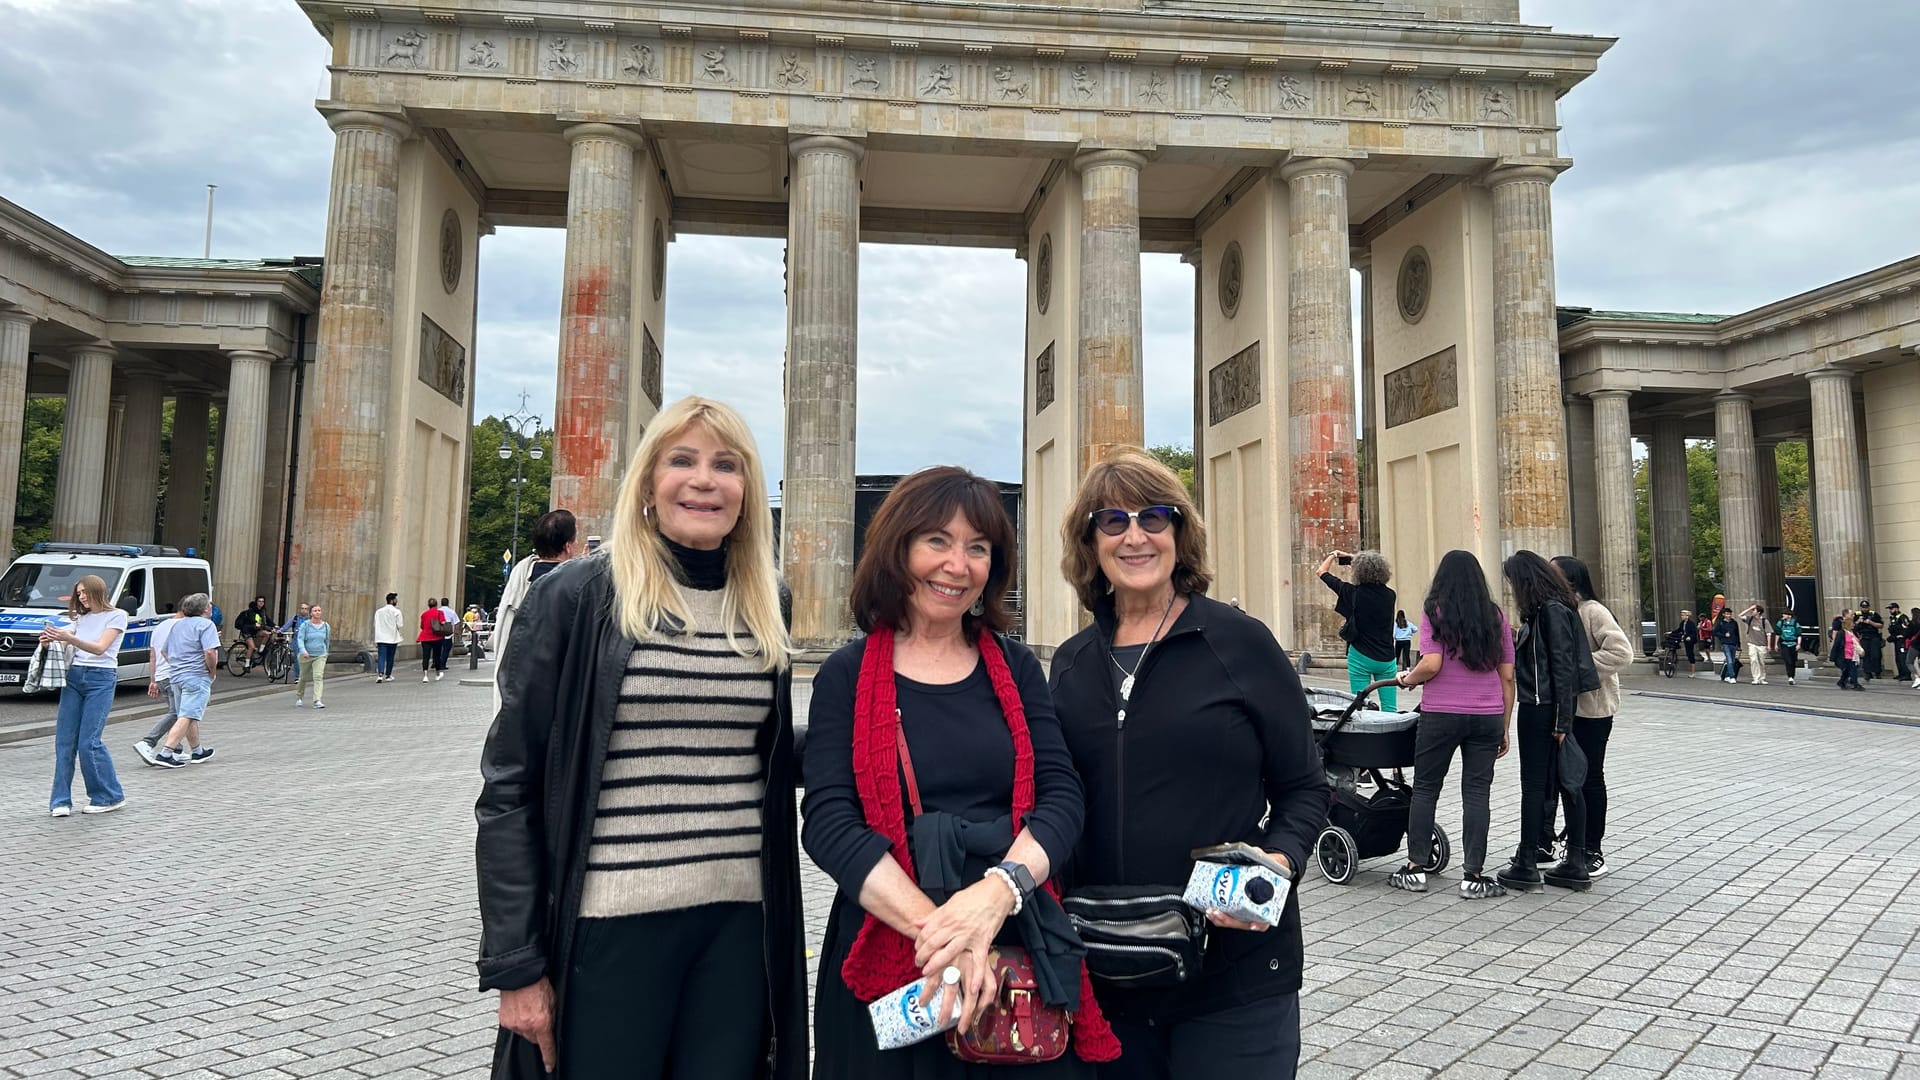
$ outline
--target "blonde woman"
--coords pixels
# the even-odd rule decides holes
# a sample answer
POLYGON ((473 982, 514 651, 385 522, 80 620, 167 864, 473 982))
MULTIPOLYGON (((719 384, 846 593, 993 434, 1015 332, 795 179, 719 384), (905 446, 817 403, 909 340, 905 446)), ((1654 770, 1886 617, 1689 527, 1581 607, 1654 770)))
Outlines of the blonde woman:
POLYGON ((640 1075, 675 1078, 805 1077, 808 1062, 788 638, 761 459, 748 427, 733 408, 691 396, 668 407, 648 427, 620 488, 609 537, 594 555, 560 565, 530 590, 502 656, 501 701, 483 753, 476 864, 483 933, 478 964, 481 988, 501 991, 493 1076, 534 1079, 555 1068, 571 1080, 640 1075))
POLYGON ((106 717, 111 708, 118 681, 118 655, 128 623, 127 613, 107 603, 105 581, 95 574, 80 578, 70 599, 70 626, 44 626, 38 640, 72 647, 71 659, 57 709, 55 772, 49 806, 53 817, 66 817, 71 813, 73 769, 77 757, 90 803, 82 813, 95 814, 120 810, 127 802, 103 738, 106 717))

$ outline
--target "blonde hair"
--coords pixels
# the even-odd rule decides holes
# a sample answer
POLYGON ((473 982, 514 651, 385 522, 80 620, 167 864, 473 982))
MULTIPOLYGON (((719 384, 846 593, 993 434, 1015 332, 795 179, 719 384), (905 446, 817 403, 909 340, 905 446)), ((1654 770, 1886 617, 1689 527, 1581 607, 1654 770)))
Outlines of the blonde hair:
POLYGON ((1179 515, 1173 527, 1175 562, 1171 583, 1178 594, 1205 593, 1212 584, 1212 573, 1206 559, 1207 530, 1180 477, 1158 460, 1136 448, 1120 448, 1089 469, 1062 523, 1062 573, 1084 607, 1091 612, 1112 587, 1099 563, 1098 546, 1089 515, 1098 510, 1110 508, 1137 509, 1154 504, 1174 507, 1179 515))
POLYGON ((780 600, 780 585, 775 565, 772 517, 766 495, 762 462, 749 427, 735 409, 710 399, 690 395, 663 409, 647 427, 621 484, 610 533, 601 547, 611 565, 616 621, 629 638, 642 641, 655 635, 667 618, 690 631, 698 630, 678 588, 674 561, 652 511, 654 469, 663 452, 689 427, 700 424, 739 458, 742 495, 739 520, 727 538, 727 582, 722 600, 722 621, 731 647, 742 656, 760 656, 763 670, 778 671, 790 661, 792 649, 780 600), (742 643, 733 636, 736 622, 744 622, 754 641, 742 643))

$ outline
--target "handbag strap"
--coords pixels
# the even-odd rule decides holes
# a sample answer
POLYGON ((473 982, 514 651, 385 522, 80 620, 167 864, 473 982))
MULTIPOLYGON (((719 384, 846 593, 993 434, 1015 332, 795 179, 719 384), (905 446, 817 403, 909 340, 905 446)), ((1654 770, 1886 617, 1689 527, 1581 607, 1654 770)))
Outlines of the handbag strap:
POLYGON ((911 808, 916 817, 921 816, 923 812, 917 781, 904 732, 903 725, 899 721, 899 713, 896 709, 896 726, 895 731, 897 752, 900 765, 905 780, 911 808))

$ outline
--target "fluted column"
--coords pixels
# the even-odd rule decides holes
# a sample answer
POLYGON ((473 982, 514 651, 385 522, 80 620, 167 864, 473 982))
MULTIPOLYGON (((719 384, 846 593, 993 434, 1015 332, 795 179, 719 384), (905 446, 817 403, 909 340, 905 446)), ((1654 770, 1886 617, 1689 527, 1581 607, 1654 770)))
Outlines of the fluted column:
POLYGON ((5 528, 4 549, 9 561, 14 553, 12 547, 13 526, 17 509, 18 486, 24 433, 24 415, 30 352, 29 347, 31 330, 37 319, 24 311, 0 310, 0 528, 5 528))
MULTIPOLYGON (((110 463, 118 463, 122 457, 122 446, 121 442, 125 399, 119 395, 110 395, 109 402, 105 460, 110 463)), ((101 524, 101 539, 107 541, 114 540, 113 532, 116 479, 104 477, 100 490, 99 520, 101 524)))
POLYGON ((1339 619, 1314 581, 1314 569, 1328 551, 1355 549, 1359 538, 1359 501, 1355 438, 1348 181, 1354 169, 1349 161, 1323 158, 1290 162, 1279 173, 1288 186, 1290 234, 1287 286, 1289 307, 1287 344, 1288 442, 1292 496, 1291 572, 1294 632, 1288 647, 1321 655, 1339 655, 1339 619))
POLYGON ((183 390, 175 393, 173 422, 168 459, 168 483, 161 543, 183 551, 202 548, 204 539, 203 528, 206 511, 207 461, 210 438, 210 397, 205 391, 183 390))
MULTIPOLYGON (((401 147, 411 128, 396 117, 348 111, 327 117, 336 134, 323 286, 307 439, 311 451, 305 479, 299 570, 302 596, 327 604, 331 622, 342 629, 336 644, 343 652, 366 639, 371 621, 389 518, 383 496, 388 455, 389 404, 392 397, 395 286, 401 147)), ((240 540, 249 550, 247 565, 229 571, 251 577, 253 536, 240 540)), ((222 426, 235 423, 231 399, 222 426)))
POLYGON ((1493 203, 1495 399, 1497 426, 1502 555, 1526 548, 1545 555, 1569 550, 1571 543, 1566 448, 1555 312, 1550 186, 1556 174, 1548 167, 1522 166, 1497 169, 1487 177, 1493 203))
POLYGON ((1596 406, 1593 400, 1575 394, 1564 396, 1568 452, 1569 488, 1571 503, 1572 546, 1569 552, 1592 565, 1597 564, 1601 556, 1601 512, 1596 464, 1596 406))
POLYGON ((635 235, 634 180, 637 153, 644 143, 638 131, 592 122, 569 127, 564 134, 571 146, 551 505, 575 512, 581 536, 609 533, 621 477, 624 471, 631 370, 639 358, 630 356, 635 235))
POLYGON ((284 537, 292 419, 292 391, 294 379, 294 363, 290 358, 274 357, 270 373, 266 423, 266 434, 262 457, 261 505, 257 563, 255 574, 256 588, 273 595, 281 567, 280 547, 284 537))
POLYGON ((1360 531, 1357 546, 1364 550, 1378 550, 1381 543, 1381 510, 1379 484, 1379 395, 1376 389, 1377 372, 1374 341, 1373 296, 1375 275, 1369 250, 1357 267, 1361 284, 1360 325, 1361 329, 1359 395, 1360 434, 1356 445, 1359 498, 1360 531))
POLYGON ((154 543, 165 390, 165 383, 158 374, 142 373, 127 377, 120 433, 120 452, 114 455, 115 491, 112 503, 110 538, 118 542, 145 544, 154 543))
POLYGON ((1654 420, 1649 452, 1651 532, 1657 602, 1656 616, 1662 634, 1677 625, 1682 609, 1692 610, 1695 604, 1691 530, 1691 492, 1688 477, 1683 421, 1677 416, 1663 416, 1654 420))
POLYGON ((1117 447, 1142 445, 1144 438, 1144 397, 1142 371, 1141 286, 1139 199, 1140 172, 1147 159, 1128 150, 1096 150, 1079 153, 1073 164, 1081 179, 1083 229, 1080 241, 1079 341, 1076 362, 1079 410, 1080 464, 1082 472, 1117 447))
POLYGON ((1777 464, 1777 443, 1772 441, 1756 441, 1756 491, 1761 551, 1761 600, 1771 616, 1777 616, 1784 608, 1786 600, 1783 541, 1783 527, 1777 464))
POLYGON ((1736 613, 1761 598, 1759 506, 1756 490, 1756 464, 1750 397, 1728 392, 1714 398, 1716 463, 1719 480, 1723 570, 1721 590, 1736 613))
POLYGON ((786 375, 786 472, 782 499, 783 567, 793 595, 793 638, 803 648, 830 648, 844 640, 849 632, 849 598, 854 556, 857 318, 860 211, 858 167, 864 151, 860 143, 840 137, 808 136, 792 140, 788 238, 788 349, 786 375))
POLYGON ((228 392, 222 416, 219 492, 212 550, 214 597, 236 611, 259 591, 256 577, 264 476, 263 461, 271 371, 275 357, 263 352, 236 351, 229 354, 230 364, 228 392))
POLYGON ((1824 367, 1808 374, 1811 391, 1815 506, 1817 523, 1817 573, 1823 623, 1837 608, 1871 596, 1867 560, 1867 498, 1858 463, 1860 435, 1854 401, 1854 375, 1849 371, 1824 367))
POLYGON ((55 541, 98 542, 102 535, 102 493, 105 487, 113 369, 115 352, 111 345, 102 342, 76 347, 71 355, 62 442, 50 534, 55 541))
POLYGON ((1637 518, 1633 477, 1632 437, 1629 417, 1630 391, 1606 390, 1590 394, 1593 431, 1598 543, 1598 598, 1607 606, 1638 648, 1641 614, 1637 543, 1637 518))

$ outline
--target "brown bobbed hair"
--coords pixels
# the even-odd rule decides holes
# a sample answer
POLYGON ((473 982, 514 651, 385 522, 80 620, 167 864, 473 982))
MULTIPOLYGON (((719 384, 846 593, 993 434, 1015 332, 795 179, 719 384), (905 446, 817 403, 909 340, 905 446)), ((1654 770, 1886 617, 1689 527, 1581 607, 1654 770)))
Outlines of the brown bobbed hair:
POLYGON ((868 634, 882 628, 898 631, 906 628, 912 594, 918 586, 909 571, 909 554, 914 543, 924 535, 942 530, 958 511, 991 544, 991 567, 981 597, 982 614, 963 614, 963 632, 971 642, 983 629, 1002 634, 1011 624, 1004 597, 1015 572, 1015 535, 997 485, 957 465, 923 469, 902 479, 885 498, 867 526, 864 551, 853 573, 850 603, 857 627, 868 634))
POLYGON ((1060 571, 1089 612, 1112 588, 1098 561, 1096 532, 1089 518, 1094 511, 1110 508, 1137 510, 1150 505, 1172 506, 1179 512, 1173 527, 1175 564, 1171 583, 1178 594, 1206 593, 1214 579, 1207 561, 1207 531, 1204 523, 1178 474, 1142 450, 1125 448, 1115 451, 1088 471, 1062 524, 1063 553, 1060 571))

